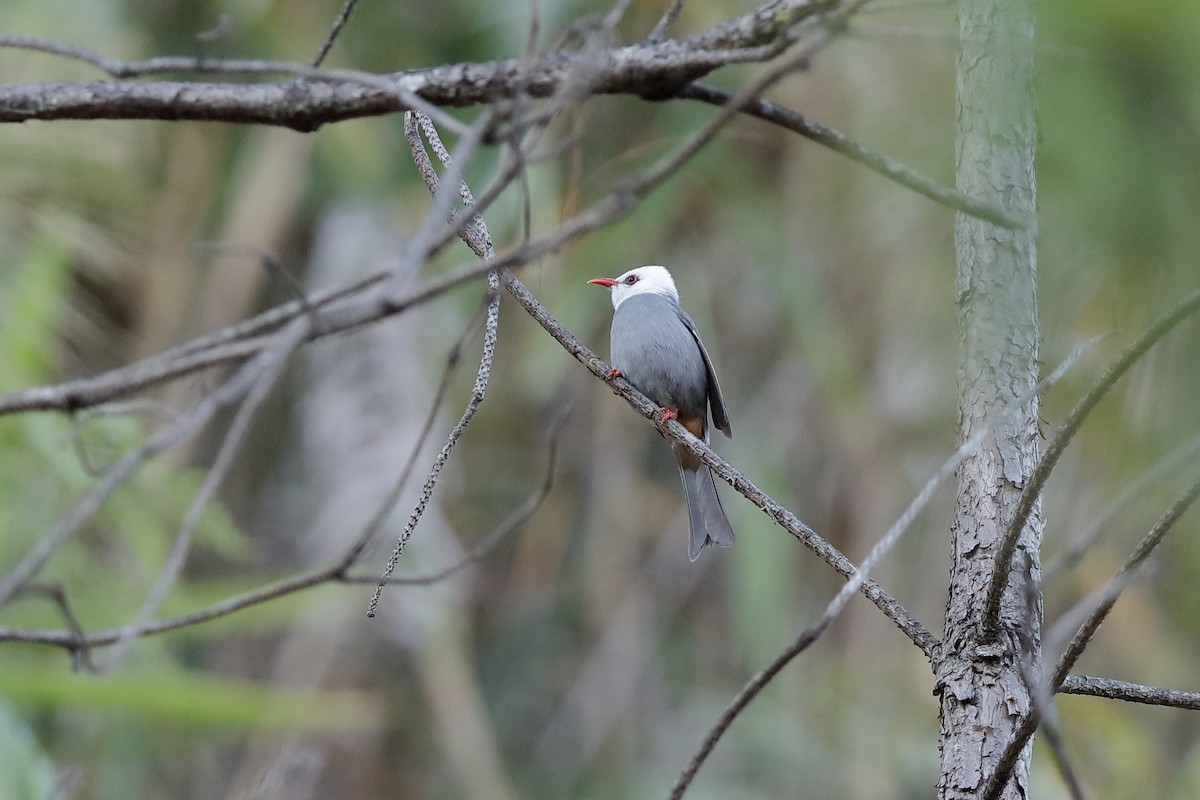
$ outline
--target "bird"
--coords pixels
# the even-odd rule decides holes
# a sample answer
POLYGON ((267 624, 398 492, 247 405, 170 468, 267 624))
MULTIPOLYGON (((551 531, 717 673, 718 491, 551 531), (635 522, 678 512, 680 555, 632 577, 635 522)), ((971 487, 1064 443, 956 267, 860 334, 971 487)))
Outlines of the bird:
MULTIPOLYGON (((659 264, 633 268, 615 278, 597 277, 586 283, 609 288, 614 311, 610 333, 610 356, 613 368, 608 377, 621 376, 662 409, 663 420, 675 419, 700 440, 709 442, 708 418, 711 411, 712 424, 729 438, 733 438, 729 415, 713 364, 691 316, 680 306, 678 290, 669 271, 659 264)), ((720 499, 712 472, 701 459, 679 443, 672 445, 685 495, 690 527, 689 557, 694 563, 707 545, 730 546, 735 537, 720 499)))

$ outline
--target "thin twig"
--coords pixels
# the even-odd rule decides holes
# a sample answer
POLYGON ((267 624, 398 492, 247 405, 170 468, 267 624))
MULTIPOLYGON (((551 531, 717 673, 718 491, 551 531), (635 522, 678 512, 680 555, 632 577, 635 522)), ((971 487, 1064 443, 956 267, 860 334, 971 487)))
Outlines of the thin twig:
POLYGON ((667 29, 673 24, 682 10, 686 0, 673 0, 664 12, 648 36, 646 41, 649 43, 657 43, 663 40, 666 34, 667 29))
MULTIPOLYGON (((1200 480, 1197 480, 1178 497, 1135 548, 1118 573, 1109 583, 1084 622, 1079 627, 1074 636, 1058 660, 1053 674, 1050 678, 1050 690, 1055 693, 1064 682, 1069 672, 1117 601, 1125 587, 1134 579, 1137 571, 1182 515, 1200 495, 1200 480)), ((1041 718, 1035 707, 1019 723, 996 764, 995 770, 985 785, 983 800, 995 800, 1003 789, 1025 745, 1037 729, 1041 718)))
MULTIPOLYGON (((499 320, 499 270, 488 271, 488 304, 482 352, 470 401, 456 425, 452 429, 429 471, 417 502, 389 558, 382 577, 369 603, 367 615, 370 619, 375 616, 386 580, 391 575, 422 516, 452 450, 468 426, 484 400, 496 351, 499 320)), ((469 190, 461 179, 463 165, 452 161, 432 126, 426 126, 425 132, 430 145, 447 171, 447 181, 453 181, 447 190, 434 170, 421 162, 429 162, 428 154, 418 137, 409 136, 410 149, 429 190, 434 197, 434 208, 426 220, 434 216, 445 197, 458 193, 469 208, 474 204, 469 190)), ((476 253, 487 265, 494 260, 490 235, 481 216, 474 214, 470 225, 462 229, 463 239, 475 244, 476 253)), ((440 210, 452 218, 456 213, 452 206, 440 210)), ((419 120, 410 112, 406 125, 419 120)))
POLYGON ((1200 451, 1200 434, 1177 448, 1141 474, 1118 494, 1082 532, 1077 535, 1051 563, 1043 568, 1044 579, 1048 582, 1063 572, 1072 569, 1100 539, 1114 518, 1134 501, 1144 496, 1147 489, 1159 483, 1165 476, 1173 474, 1196 459, 1200 451))
POLYGON ((242 367, 222 385, 202 398, 191 410, 156 432, 139 448, 121 459, 106 473, 97 486, 76 504, 49 533, 40 539, 0 582, 0 607, 41 569, 59 547, 75 534, 86 521, 94 517, 106 500, 131 477, 144 462, 199 432, 217 411, 234 403, 248 391, 261 373, 264 361, 270 360, 264 351, 242 367))
MULTIPOLYGON (((1011 212, 972 198, 952 187, 944 185, 918 172, 907 165, 861 143, 842 132, 826 126, 790 109, 755 97, 741 106, 741 112, 767 121, 795 132, 840 154, 895 182, 944 206, 1009 229, 1021 229, 1029 226, 1029 221, 1018 217, 1011 212)), ((697 100, 719 106, 727 104, 733 96, 730 92, 700 83, 691 83, 674 97, 681 99, 697 100)))
POLYGON ((310 62, 310 66, 317 69, 321 65, 356 7, 358 0, 345 0, 343 5, 332 25, 330 30, 314 58, 310 62))
POLYGON ((117 666, 135 639, 137 630, 153 618, 167 598, 183 567, 193 537, 211 500, 228 474, 249 430, 255 415, 282 373, 291 356, 308 336, 308 318, 300 318, 278 334, 276 343, 257 360, 260 372, 241 404, 223 440, 216 456, 193 500, 176 535, 155 582, 137 615, 125 629, 123 635, 114 645, 100 671, 105 674, 117 666))
POLYGON ((989 587, 981 636, 984 643, 994 642, 999 634, 1001 600, 1009 579, 1011 563, 1018 539, 1025 526, 1046 482, 1062 454, 1087 416, 1099 401, 1140 357, 1182 321, 1200 309, 1200 291, 1195 291, 1149 328, 1119 357, 1110 365, 1072 410, 1049 444, 1024 486, 1012 519, 1006 529, 998 551, 989 587))
MULTIPOLYGON (((31 582, 24 585, 14 594, 13 602, 23 597, 38 596, 48 598, 58 609, 69 631, 83 643, 86 639, 86 632, 71 607, 64 589, 60 585, 36 583, 31 582)), ((91 648, 86 642, 70 649, 72 671, 83 671, 94 674, 98 671, 91 658, 91 648)))

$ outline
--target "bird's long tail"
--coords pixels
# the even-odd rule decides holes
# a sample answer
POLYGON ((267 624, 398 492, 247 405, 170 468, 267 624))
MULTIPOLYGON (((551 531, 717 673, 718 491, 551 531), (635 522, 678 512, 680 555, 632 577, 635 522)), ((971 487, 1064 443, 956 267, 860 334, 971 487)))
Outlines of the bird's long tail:
POLYGON ((705 546, 714 545, 725 547, 733 544, 735 536, 723 509, 714 478, 708 466, 701 463, 695 466, 680 463, 679 471, 687 504, 690 527, 690 539, 689 556, 691 561, 696 561, 705 546))

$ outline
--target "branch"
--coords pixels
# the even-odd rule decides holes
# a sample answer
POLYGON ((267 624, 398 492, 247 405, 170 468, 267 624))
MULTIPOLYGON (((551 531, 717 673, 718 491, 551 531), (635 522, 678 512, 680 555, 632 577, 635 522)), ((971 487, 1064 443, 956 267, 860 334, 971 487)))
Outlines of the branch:
MULTIPOLYGON (((1135 548, 1118 573, 1109 583, 1085 621, 1081 624, 1064 652, 1058 659, 1054 673, 1050 678, 1050 691, 1055 692, 1065 682, 1067 675, 1102 623, 1127 585, 1131 582, 1136 572, 1182 515, 1200 495, 1200 480, 1197 480, 1178 497, 1135 548)), ((1008 742, 986 787, 983 800, 995 800, 1000 794, 1026 743, 1037 729, 1041 718, 1035 706, 1017 726, 1012 739, 1008 742)))
MULTIPOLYGON (((204 608, 159 620, 150 621, 138 627, 133 634, 137 638, 163 633, 212 621, 250 607, 328 583, 358 584, 378 579, 346 574, 347 559, 343 557, 325 567, 297 574, 229 598, 204 608)), ((389 578, 387 583, 397 585, 426 586, 451 576, 480 558, 506 536, 517 529, 534 514, 551 489, 559 426, 553 425, 548 441, 547 472, 540 485, 525 503, 489 532, 461 560, 433 573, 389 578)), ((71 630, 24 629, 0 627, 0 640, 61 647, 71 652, 73 659, 85 658, 91 649, 115 644, 128 633, 125 626, 87 634, 73 621, 68 611, 64 611, 71 630)), ((26 584, 21 593, 46 593, 32 584, 26 584)))
MULTIPOLYGON (((637 412, 653 423, 660 433, 670 441, 681 444, 703 459, 717 475, 847 579, 854 576, 857 568, 844 555, 797 518, 791 511, 765 493, 741 473, 673 419, 663 423, 659 408, 621 377, 607 379, 611 367, 602 361, 576 337, 558 322, 515 276, 507 273, 503 278, 504 286, 517 301, 563 348, 598 378, 604 381, 637 412)), ((868 598, 912 640, 931 661, 936 657, 937 640, 916 618, 885 590, 873 581, 865 580, 859 590, 868 598)))
POLYGON ((1154 687, 1109 678, 1075 675, 1069 675, 1059 689, 1061 693, 1096 697, 1191 710, 1200 710, 1200 692, 1191 692, 1154 687))
POLYGON ((1012 559, 1018 539, 1040 495, 1044 485, 1070 441, 1096 404, 1140 357, 1183 320, 1200 309, 1200 290, 1189 295, 1171 311, 1148 329, 1115 361, 1104 372, 1072 410, 1054 437, 1022 490, 1014 515, 1006 530, 998 552, 989 588, 982 634, 984 644, 994 642, 998 635, 1001 598, 1009 580, 1012 559))
MULTIPOLYGON (((454 163, 428 118, 410 112, 405 119, 406 136, 413 158, 434 199, 434 205, 408 249, 408 257, 418 264, 424 261, 433 230, 429 220, 450 217, 455 221, 459 221, 449 199, 456 191, 468 207, 475 205, 470 190, 462 180, 463 164, 479 140, 465 136, 459 146, 469 152, 454 163), (449 189, 441 182, 421 141, 418 127, 423 129, 433 150, 446 170, 449 189)), ((431 466, 417 503, 404 530, 396 543, 368 607, 367 617, 375 617, 385 583, 390 576, 425 510, 441 473, 453 448, 468 426, 484 400, 497 345, 500 304, 499 292, 500 272, 492 269, 488 274, 487 311, 482 353, 470 401, 431 466)), ((486 264, 495 261, 492 240, 482 216, 472 213, 469 227, 461 228, 464 238, 486 264)))
POLYGON ((277 335, 277 340, 270 350, 264 351, 261 370, 254 383, 248 390, 223 440, 213 464, 192 501, 153 586, 136 617, 125 629, 123 637, 115 644, 106 664, 99 670, 106 674, 116 667, 135 639, 137 630, 151 620, 162 606, 182 569, 193 537, 210 502, 227 475, 248 433, 255 415, 281 375, 290 358, 306 337, 308 330, 308 320, 301 317, 277 335))
POLYGON ((671 800, 679 800, 690 786, 696 774, 736 718, 761 692, 788 663, 814 643, 837 617, 863 585, 874 568, 894 546, 932 499, 939 486, 953 475, 964 460, 971 456, 996 427, 1060 379, 1101 337, 1096 337, 1082 345, 1046 378, 1021 397, 1015 398, 990 418, 945 461, 871 550, 819 617, 809 626, 765 668, 754 676, 731 701, 675 783, 670 796, 671 800))
POLYGON ((36 50, 88 63, 119 80, 106 82, 0 85, 0 122, 70 119, 150 119, 215 121, 282 126, 309 133, 330 122, 417 109, 446 124, 430 107, 488 104, 518 96, 549 97, 584 75, 593 93, 665 96, 722 66, 770 60, 789 43, 794 27, 840 7, 832 0, 777 0, 697 36, 615 48, 600 53, 557 51, 532 59, 504 59, 481 63, 463 63, 382 75, 344 70, 315 69, 307 64, 250 60, 225 60, 170 57, 127 62, 72 45, 24 36, 0 35, 0 47, 36 50), (306 79, 283 83, 207 83, 170 81, 140 82, 129 78, 165 73, 286 74, 306 79))
POLYGON ((355 9, 358 0, 345 0, 329 32, 318 51, 310 63, 315 69, 321 65, 355 9))
MULTIPOLYGON (((756 97, 741 107, 742 113, 770 122, 797 133, 863 165, 881 175, 944 206, 1009 229, 1021 229, 1029 226, 1030 221, 1005 210, 972 198, 951 187, 939 183, 919 173, 907 165, 862 144, 841 132, 826 126, 790 109, 756 97)), ((675 98, 697 100, 716 105, 726 105, 733 96, 729 92, 699 83, 692 83, 681 90, 675 98)))
POLYGON ((139 448, 121 459, 109 469, 96 487, 90 492, 43 538, 23 558, 0 582, 0 606, 38 572, 58 549, 88 520, 96 514, 107 499, 130 478, 145 461, 198 433, 219 410, 235 403, 255 384, 270 360, 270 351, 264 351, 243 367, 217 389, 204 397, 188 412, 156 432, 139 448))

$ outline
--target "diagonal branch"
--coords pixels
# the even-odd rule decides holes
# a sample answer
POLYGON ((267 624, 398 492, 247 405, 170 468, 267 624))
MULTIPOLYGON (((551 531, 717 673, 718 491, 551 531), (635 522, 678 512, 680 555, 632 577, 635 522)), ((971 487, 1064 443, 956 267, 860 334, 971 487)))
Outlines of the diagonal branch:
MULTIPOLYGON (((609 366, 601 360, 575 336, 558 322, 520 281, 509 273, 502 278, 506 289, 545 330, 568 352, 598 378, 606 380, 611 389, 657 428, 670 441, 682 444, 705 461, 715 473, 848 580, 856 574, 856 567, 848 558, 795 516, 792 512, 768 495, 726 461, 674 420, 663 422, 659 408, 621 377, 608 380, 609 366)), ((865 580, 859 590, 867 597, 913 641, 932 662, 938 645, 934 636, 906 609, 884 589, 873 581, 865 580)))
POLYGON ((200 400, 191 410, 156 432, 141 446, 121 459, 108 470, 97 486, 75 505, 67 515, 22 558, 0 582, 0 606, 8 601, 16 591, 37 574, 58 548, 68 541, 137 470, 144 462, 198 433, 219 410, 235 403, 255 384, 270 360, 270 351, 265 350, 243 366, 223 384, 200 400))
MULTIPOLYGON (((347 574, 347 559, 343 557, 324 567, 296 574, 234 596, 203 608, 163 619, 148 621, 133 632, 136 637, 155 635, 212 621, 251 607, 328 583, 359 584, 378 580, 347 574)), ((449 577, 481 558, 505 537, 521 527, 537 511, 552 485, 559 426, 555 421, 548 439, 546 473, 541 483, 525 502, 480 539, 478 544, 459 561, 434 573, 390 577, 387 582, 394 585, 426 586, 449 577)), ((66 608, 64 595, 60 604, 70 630, 21 629, 0 627, 0 640, 61 647, 67 649, 76 663, 94 648, 115 644, 127 633, 125 627, 85 633, 66 608)), ((42 587, 27 583, 22 593, 45 593, 42 587)), ((55 592, 54 598, 61 596, 61 592, 55 592)))
POLYGON ((955 474, 960 465, 990 436, 995 428, 1017 412, 1034 397, 1041 394, 1061 378, 1102 337, 1096 337, 1079 347, 1060 366, 1023 396, 1015 398, 985 423, 945 461, 858 566, 853 576, 844 584, 819 617, 811 624, 766 667, 751 678, 730 703, 709 732, 672 788, 671 800, 679 800, 691 784, 696 774, 733 722, 788 663, 811 646, 832 623, 867 580, 874 568, 894 546, 932 499, 939 486, 955 474))
POLYGON ((1200 290, 1189 295, 1173 309, 1149 328, 1119 357, 1107 369, 1072 410, 1047 447, 1045 452, 1023 488, 1013 517, 1005 531, 997 557, 989 588, 982 635, 985 643, 995 640, 999 632, 999 619, 1001 599, 1010 577, 1012 559, 1019 536, 1029 518, 1045 484, 1062 454, 1087 416, 1100 400, 1138 359, 1183 320, 1200 310, 1200 290))
MULTIPOLYGON (((1063 685, 1069 672, 1117 601, 1126 586, 1133 580, 1137 571, 1183 514, 1200 495, 1200 479, 1179 495, 1135 548, 1117 574, 1109 583, 1057 662, 1054 673, 1049 680, 1050 692, 1056 692, 1063 685)), ((1042 717, 1035 706, 1023 719, 1014 732, 1013 738, 1007 743, 994 771, 986 785, 983 800, 995 800, 1001 792, 1025 745, 1037 729, 1042 717)))
MULTIPOLYGON (((947 207, 1007 228, 1016 229, 1027 227, 1030 221, 1015 216, 1012 212, 969 197, 956 189, 939 183, 919 173, 907 165, 868 147, 845 134, 780 105, 756 97, 741 107, 742 112, 793 131, 838 153, 905 187, 947 207)), ((697 100, 715 105, 724 105, 730 102, 732 93, 700 83, 692 83, 680 91, 675 98, 697 100)))
POLYGON ((225 436, 214 461, 187 512, 153 586, 136 617, 124 630, 121 638, 115 644, 100 672, 105 674, 116 667, 136 637, 136 631, 152 619, 166 600, 182 569, 193 537, 210 502, 227 475, 245 439, 255 415, 281 375, 291 356, 307 336, 308 318, 300 318, 278 334, 275 344, 263 353, 261 370, 254 384, 250 387, 225 436))

